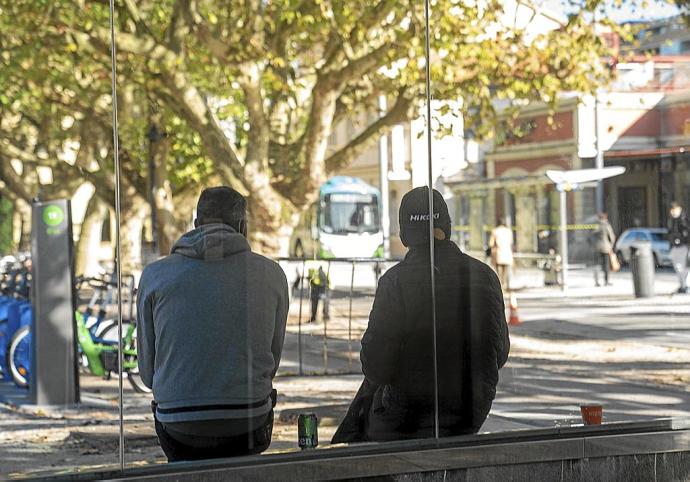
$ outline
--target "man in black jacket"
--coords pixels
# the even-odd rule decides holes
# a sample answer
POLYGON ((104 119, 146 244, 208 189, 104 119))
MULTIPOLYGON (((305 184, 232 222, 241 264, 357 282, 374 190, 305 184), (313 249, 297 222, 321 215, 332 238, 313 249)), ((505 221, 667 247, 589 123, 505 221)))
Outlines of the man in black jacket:
MULTIPOLYGON (((399 216, 401 241, 410 249, 403 262, 387 271, 380 279, 368 326, 362 340, 361 358, 365 381, 334 438, 334 442, 379 441, 431 437, 435 435, 434 339, 433 334, 430 270, 428 188, 416 188, 402 198, 399 216)), ((507 361, 509 346, 502 291, 497 276, 489 266, 465 254, 450 240, 450 219, 445 201, 439 192, 434 190, 436 333, 438 380, 439 432, 442 437, 477 432, 489 413, 498 381, 498 371, 507 361)))
POLYGON ((668 233, 671 250, 671 257, 674 269, 679 277, 679 286, 677 293, 689 293, 687 282, 688 276, 688 254, 690 239, 690 223, 682 208, 678 202, 672 202, 670 210, 670 214, 668 222, 668 233))

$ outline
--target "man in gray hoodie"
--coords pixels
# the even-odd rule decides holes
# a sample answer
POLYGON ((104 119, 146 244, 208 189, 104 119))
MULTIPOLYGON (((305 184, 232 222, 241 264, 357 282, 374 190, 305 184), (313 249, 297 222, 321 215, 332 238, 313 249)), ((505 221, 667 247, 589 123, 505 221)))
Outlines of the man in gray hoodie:
POLYGON ((252 252, 247 241, 246 201, 240 194, 228 187, 216 187, 203 190, 198 202, 195 229, 185 234, 175 243, 169 256, 146 267, 140 281, 137 303, 138 362, 142 381, 153 390, 154 400, 152 405, 159 442, 169 461, 202 459, 262 453, 270 444, 273 424, 273 410, 276 398, 272 383, 280 362, 288 310, 288 287, 285 275, 277 263, 252 252))

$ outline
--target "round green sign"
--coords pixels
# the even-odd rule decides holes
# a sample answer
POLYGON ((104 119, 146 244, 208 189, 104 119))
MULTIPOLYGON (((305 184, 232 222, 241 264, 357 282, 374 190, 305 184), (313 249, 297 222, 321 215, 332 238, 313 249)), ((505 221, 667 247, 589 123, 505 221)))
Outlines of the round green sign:
POLYGON ((43 212, 43 220, 46 225, 53 227, 60 225, 64 221, 65 217, 65 213, 60 207, 55 205, 52 205, 45 208, 43 212))

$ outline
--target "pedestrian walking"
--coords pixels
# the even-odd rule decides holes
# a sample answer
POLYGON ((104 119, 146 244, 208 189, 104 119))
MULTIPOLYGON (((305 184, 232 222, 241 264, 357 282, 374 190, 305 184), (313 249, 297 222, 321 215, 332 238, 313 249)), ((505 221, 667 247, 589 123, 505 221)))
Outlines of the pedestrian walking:
POLYGON ((496 227, 492 230, 489 241, 489 247, 491 251, 491 259, 500 280, 503 290, 509 290, 512 274, 512 269, 514 261, 513 252, 513 233, 511 229, 506 226, 506 222, 502 219, 497 220, 496 227))
POLYGON ((609 222, 607 213, 603 212, 598 214, 598 225, 592 234, 594 243, 594 249, 597 256, 598 266, 596 266, 594 271, 595 283, 597 287, 601 286, 599 279, 599 268, 603 273, 604 285, 610 285, 609 276, 612 267, 612 263, 616 263, 614 267, 616 272, 619 267, 617 258, 614 260, 613 246, 614 246, 616 239, 614 232, 609 222))
POLYGON ((675 272, 677 273, 679 281, 679 287, 676 293, 688 293, 688 257, 690 238, 690 223, 681 205, 677 202, 673 202, 669 211, 668 230, 668 237, 671 249, 671 258, 675 272))
POLYGON ((313 268, 309 269, 309 278, 311 290, 311 315, 310 322, 315 322, 317 317, 319 300, 323 300, 323 320, 330 320, 329 312, 330 290, 330 280, 328 274, 323 270, 323 266, 319 265, 318 268, 313 268))

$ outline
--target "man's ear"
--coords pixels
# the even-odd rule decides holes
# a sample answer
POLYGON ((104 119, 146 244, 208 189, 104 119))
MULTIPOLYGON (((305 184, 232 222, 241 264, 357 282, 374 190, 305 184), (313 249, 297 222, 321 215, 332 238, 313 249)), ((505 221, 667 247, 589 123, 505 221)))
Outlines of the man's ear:
POLYGON ((247 237, 248 231, 248 225, 246 220, 240 220, 238 224, 238 232, 244 236, 245 237, 247 237))
POLYGON ((194 224, 194 228, 198 228, 199 226, 199 222, 198 218, 195 218, 193 224, 194 224))

